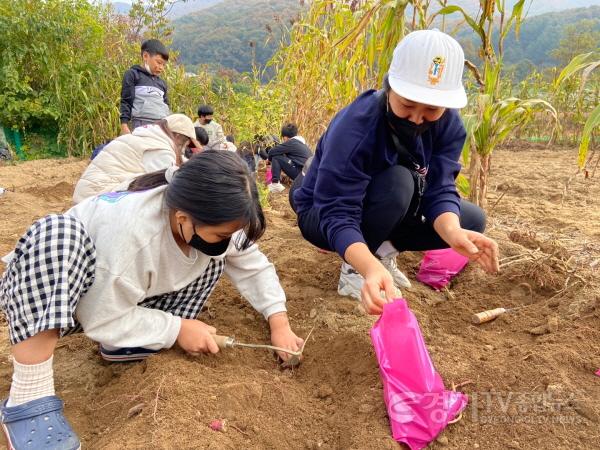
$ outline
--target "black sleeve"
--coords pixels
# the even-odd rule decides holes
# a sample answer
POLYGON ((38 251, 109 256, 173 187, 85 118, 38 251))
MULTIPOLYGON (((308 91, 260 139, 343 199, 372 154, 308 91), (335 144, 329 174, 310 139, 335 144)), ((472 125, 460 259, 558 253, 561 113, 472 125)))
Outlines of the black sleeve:
POLYGON ((123 78, 121 94, 120 113, 120 123, 128 123, 131 119, 131 115, 135 94, 135 75, 134 71, 130 69, 131 70, 126 71, 123 78))
POLYGON ((264 160, 268 160, 269 159, 269 155, 265 149, 260 149, 258 152, 259 156, 264 160))
POLYGON ((268 155, 270 160, 271 159, 275 156, 282 155, 283 155, 289 152, 289 149, 283 144, 279 144, 274 147, 270 150, 268 155))

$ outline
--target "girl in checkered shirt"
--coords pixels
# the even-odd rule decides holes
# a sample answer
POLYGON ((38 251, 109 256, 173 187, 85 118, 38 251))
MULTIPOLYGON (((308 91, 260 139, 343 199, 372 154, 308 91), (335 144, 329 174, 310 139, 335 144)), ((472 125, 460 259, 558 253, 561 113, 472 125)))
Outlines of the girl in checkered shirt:
POLYGON ((285 296, 273 266, 254 243, 265 231, 265 222, 256 187, 243 160, 232 152, 206 151, 193 157, 178 170, 170 169, 145 175, 135 180, 128 191, 106 194, 88 199, 61 215, 50 215, 36 222, 19 241, 0 282, 0 304, 8 319, 14 367, 10 396, 0 405, 1 421, 11 448, 79 449, 79 440, 64 418, 62 401, 55 396, 52 364, 53 352, 59 337, 81 330, 90 338, 100 343, 101 356, 110 361, 138 360, 176 343, 189 354, 216 353, 220 350, 213 338, 216 328, 195 319, 224 271, 239 291, 270 324, 272 344, 297 351, 303 343, 291 330, 286 313, 285 296))

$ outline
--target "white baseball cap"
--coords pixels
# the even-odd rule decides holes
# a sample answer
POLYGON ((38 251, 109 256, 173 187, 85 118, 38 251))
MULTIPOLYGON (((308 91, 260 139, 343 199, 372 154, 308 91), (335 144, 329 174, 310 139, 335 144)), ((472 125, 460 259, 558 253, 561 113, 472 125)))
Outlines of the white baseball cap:
POLYGON ((173 132, 178 133, 187 137, 190 139, 195 141, 196 137, 195 129, 192 121, 189 117, 184 114, 172 114, 165 117, 169 129, 173 132))
POLYGON ((406 35, 395 48, 388 74, 388 79, 392 90, 400 96, 412 101, 433 106, 449 108, 463 108, 467 103, 467 97, 462 82, 462 77, 464 66, 464 53, 460 45, 455 39, 439 30, 419 30, 406 35))

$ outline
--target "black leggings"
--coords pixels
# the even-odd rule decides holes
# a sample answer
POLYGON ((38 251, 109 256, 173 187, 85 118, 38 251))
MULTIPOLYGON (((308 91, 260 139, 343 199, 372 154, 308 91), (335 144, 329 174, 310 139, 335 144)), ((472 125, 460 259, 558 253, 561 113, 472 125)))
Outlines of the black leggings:
POLYGON ((290 159, 285 155, 278 155, 273 157, 271 161, 272 178, 272 182, 279 182, 281 178, 281 173, 282 171, 293 180, 294 180, 300 175, 302 170, 302 166, 298 166, 290 159))
MULTIPOLYGON (((363 215, 360 227, 368 247, 374 253, 384 241, 389 240, 398 251, 418 251, 447 248, 448 244, 440 237, 429 222, 422 222, 420 210, 415 216, 416 202, 415 181, 411 172, 403 166, 393 166, 373 177, 368 187, 364 201, 363 215)), ((317 211, 314 208, 298 215, 298 224, 304 238, 315 246, 327 250, 332 250, 325 235, 321 230, 317 211)), ((462 228, 479 232, 484 232, 486 219, 483 210, 472 203, 461 199, 460 208, 460 223, 462 228)), ((301 174, 295 179, 290 192, 290 202, 296 211, 292 193, 301 186, 303 177, 301 174)))

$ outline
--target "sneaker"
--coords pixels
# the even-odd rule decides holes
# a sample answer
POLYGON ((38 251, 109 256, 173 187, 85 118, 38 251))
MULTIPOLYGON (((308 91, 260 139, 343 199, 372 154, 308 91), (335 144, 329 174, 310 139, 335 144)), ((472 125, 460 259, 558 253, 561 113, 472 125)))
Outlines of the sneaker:
POLYGON ((338 286, 338 294, 344 296, 349 296, 360 301, 361 299, 361 291, 364 279, 353 267, 345 262, 342 263, 342 264, 338 286))
POLYGON ((270 193, 280 193, 284 191, 286 189, 285 188, 282 184, 278 182, 274 182, 274 183, 269 184, 268 188, 270 193))
POLYGON ((101 357, 106 361, 113 362, 128 362, 141 361, 158 352, 158 350, 151 350, 143 347, 125 348, 114 348, 100 344, 99 347, 101 357))
MULTIPOLYGON (((361 301, 361 291, 364 279, 352 266, 344 262, 342 265, 338 287, 338 294, 344 296, 349 296, 357 300, 361 301)), ((402 298, 402 291, 395 286, 395 298, 402 298)), ((385 297, 383 290, 380 296, 385 297)))
POLYGON ((7 442, 8 449, 13 450, 38 449, 53 450, 77 450, 81 448, 80 441, 63 414, 63 402, 57 396, 46 396, 41 398, 27 402, 23 404, 10 407, 6 407, 7 399, 0 406, 0 420, 7 442))
POLYGON ((390 272, 396 285, 400 287, 409 288, 411 287, 411 283, 409 280, 398 268, 396 261, 397 252, 393 252, 386 256, 381 258, 381 262, 384 267, 390 272))

